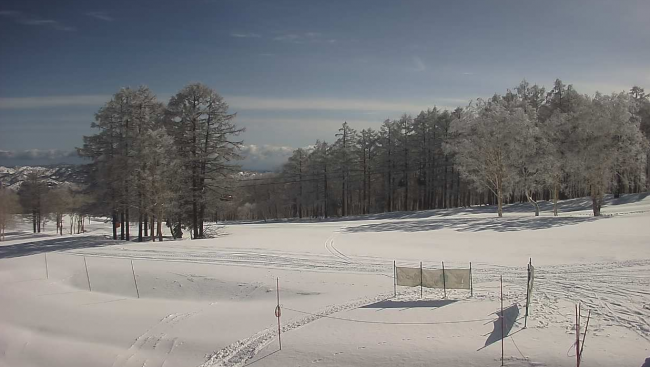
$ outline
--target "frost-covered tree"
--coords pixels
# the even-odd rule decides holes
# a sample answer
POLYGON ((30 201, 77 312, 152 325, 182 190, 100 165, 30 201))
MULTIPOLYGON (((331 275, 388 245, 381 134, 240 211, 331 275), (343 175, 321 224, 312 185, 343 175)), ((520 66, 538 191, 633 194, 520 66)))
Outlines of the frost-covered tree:
POLYGON ((143 194, 141 184, 141 168, 137 160, 141 153, 142 140, 146 132, 161 123, 162 104, 157 101, 155 95, 146 87, 139 87, 138 89, 124 88, 115 94, 95 115, 95 121, 91 126, 99 130, 96 134, 84 137, 84 146, 77 149, 80 156, 91 159, 91 188, 98 201, 98 214, 112 216, 113 228, 113 238, 117 239, 117 226, 121 228, 120 238, 130 240, 129 225, 132 208, 140 209, 143 194))
MULTIPOLYGON (((645 92, 643 88, 635 86, 630 90, 630 94, 635 104, 635 108, 632 116, 639 121, 641 132, 645 135, 646 140, 650 141, 650 95, 645 92)), ((650 149, 647 154, 646 171, 645 176, 646 180, 645 185, 645 190, 650 190, 650 149)))
POLYGON ((348 206, 350 201, 349 192, 350 172, 356 164, 356 144, 358 137, 357 131, 352 128, 345 121, 335 136, 339 139, 333 144, 333 154, 338 165, 337 169, 341 179, 341 212, 342 216, 348 215, 348 206))
POLYGON ((32 171, 27 174, 26 179, 22 184, 18 192, 22 208, 30 214, 32 219, 33 233, 40 233, 42 229, 42 226, 48 214, 45 206, 45 198, 49 189, 47 183, 41 178, 37 172, 32 171))
POLYGON ((581 182, 589 188, 594 216, 600 216, 604 196, 610 187, 615 187, 619 179, 624 183, 637 179, 645 180, 645 174, 648 143, 641 133, 638 120, 632 118, 632 109, 634 105, 631 97, 625 93, 602 95, 597 93, 594 98, 585 97, 577 111, 571 119, 572 127, 572 137, 574 143, 567 157, 572 178, 581 182))
MULTIPOLYGON (((176 158, 176 151, 173 139, 163 127, 146 131, 143 135, 141 151, 139 158, 139 162, 142 168, 141 174, 143 195, 142 202, 142 209, 150 223, 152 243, 157 237, 162 242, 162 224, 170 214, 176 210, 177 194, 181 189, 181 181, 183 174, 180 160, 176 158)), ((176 223, 171 223, 173 237, 180 237, 180 226, 176 223)))
POLYGON ((297 148, 289 158, 287 162, 283 167, 282 173, 288 182, 297 181, 294 183, 290 183, 291 186, 299 188, 294 192, 290 192, 291 196, 291 200, 293 203, 293 213, 301 219, 303 215, 303 202, 305 198, 305 187, 307 183, 303 181, 307 170, 308 163, 309 151, 302 148, 297 148))
POLYGON ((522 147, 518 141, 518 137, 526 134, 532 121, 522 108, 508 108, 507 101, 501 98, 494 98, 488 102, 480 100, 466 111, 463 118, 456 121, 451 128, 456 137, 449 143, 444 146, 445 152, 454 155, 454 160, 462 176, 473 183, 477 188, 490 190, 497 197, 498 217, 502 217, 504 197, 513 189, 518 179, 518 162, 522 147))
POLYGON ((56 225, 56 232, 62 235, 63 233, 63 219, 65 214, 71 213, 71 207, 73 203, 73 199, 69 189, 64 187, 58 187, 48 191, 45 197, 46 206, 51 214, 54 218, 56 225))
POLYGON ((361 168, 363 177, 362 193, 362 213, 367 215, 370 211, 371 205, 371 192, 372 176, 370 173, 374 165, 377 147, 377 132, 370 128, 361 131, 358 140, 357 161, 361 164, 361 168))
POLYGON ((236 139, 243 130, 237 127, 233 121, 235 114, 228 113, 228 105, 221 96, 207 86, 198 83, 188 85, 169 100, 166 112, 166 121, 168 132, 173 138, 177 153, 181 160, 186 181, 182 186, 181 204, 184 211, 182 218, 191 225, 193 238, 204 238, 204 220, 206 213, 206 205, 207 191, 212 190, 219 186, 219 180, 235 170, 230 161, 238 158, 238 151, 241 146, 242 142, 236 139))
POLYGON ((15 221, 15 216, 21 212, 21 209, 18 195, 14 192, 8 189, 9 188, 0 187, 0 241, 5 240, 6 230, 10 228, 14 225, 15 221))

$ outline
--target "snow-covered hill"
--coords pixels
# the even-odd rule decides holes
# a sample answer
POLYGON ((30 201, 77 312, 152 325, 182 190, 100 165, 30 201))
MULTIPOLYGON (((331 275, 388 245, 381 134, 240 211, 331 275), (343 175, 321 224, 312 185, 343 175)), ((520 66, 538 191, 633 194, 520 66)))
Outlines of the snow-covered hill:
POLYGON ((0 250, 0 366, 84 367, 89 366, 241 367, 328 366, 500 366, 501 343, 488 344, 495 329, 495 312, 500 306, 500 277, 503 281, 504 306, 518 305, 519 316, 504 342, 505 365, 513 367, 546 366, 575 367, 575 306, 582 304, 583 326, 591 310, 582 364, 589 367, 640 366, 650 354, 650 246, 650 195, 636 194, 607 199, 603 218, 591 217, 588 199, 561 201, 559 217, 553 217, 551 205, 544 204, 539 218, 523 205, 506 205, 501 219, 489 207, 348 218, 344 220, 219 224, 220 234, 212 239, 172 241, 165 226, 165 242, 109 241, 110 224, 93 218, 84 235, 54 235, 52 224, 40 235, 31 234, 28 221, 11 230, 0 250), (440 269, 443 260, 448 269, 472 267, 473 291, 428 289, 397 287, 394 295, 394 261, 400 266, 440 269), (530 313, 524 329, 527 265, 531 258, 536 270, 530 313), (283 350, 278 351, 276 308, 279 277, 283 350))

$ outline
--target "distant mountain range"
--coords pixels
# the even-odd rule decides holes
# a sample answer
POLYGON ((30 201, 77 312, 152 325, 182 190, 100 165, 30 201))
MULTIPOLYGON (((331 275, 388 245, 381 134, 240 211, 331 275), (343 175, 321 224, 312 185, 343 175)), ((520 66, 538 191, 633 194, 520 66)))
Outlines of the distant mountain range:
MULTIPOLYGON (((80 165, 60 164, 62 165, 40 166, 26 166, 10 167, 0 166, 0 187, 5 187, 17 191, 26 179, 28 174, 32 172, 37 172, 40 178, 46 181, 49 187, 56 187, 60 186, 76 188, 84 184, 86 181, 85 173, 80 165)), ((263 177, 269 172, 242 171, 232 176, 240 180, 263 177)))
POLYGON ((10 167, 0 166, 0 187, 6 187, 13 190, 18 190, 27 177, 29 173, 34 172, 38 173, 39 177, 47 182, 48 186, 53 187, 64 186, 77 187, 85 182, 85 175, 79 165, 57 165, 55 166, 32 166, 10 167))

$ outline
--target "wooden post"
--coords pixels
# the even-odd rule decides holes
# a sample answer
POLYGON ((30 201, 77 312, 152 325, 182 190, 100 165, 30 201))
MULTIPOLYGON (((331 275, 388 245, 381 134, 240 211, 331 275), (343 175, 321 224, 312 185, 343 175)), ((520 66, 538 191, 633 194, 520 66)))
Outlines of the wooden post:
POLYGON ((49 279, 49 272, 47 258, 47 252, 44 253, 45 259, 45 263, 46 275, 46 279, 49 279))
POLYGON ((579 305, 580 304, 576 305, 576 327, 575 325, 576 333, 576 367, 580 367, 580 318, 579 309, 579 305))
POLYGON ((526 287, 527 291, 526 296, 526 302, 525 319, 524 328, 527 328, 527 319, 529 312, 529 308, 530 288, 530 275, 531 277, 530 269, 530 265, 532 261, 532 258, 531 261, 527 266, 527 282, 526 287))
POLYGON ((470 261, 469 266, 470 284, 470 297, 473 297, 473 287, 472 270, 472 264, 470 261))
POLYGON ((280 300, 279 289, 279 278, 276 278, 276 284, 277 300, 277 304, 275 312, 275 314, 278 320, 278 335, 279 347, 280 351, 282 349, 281 338, 281 324, 280 320, 281 314, 280 300))
POLYGON ((501 320, 501 337, 502 335, 501 342, 501 366, 504 366, 504 336, 505 338, 504 331, 504 321, 503 300, 503 287, 502 274, 500 277, 501 308, 500 318, 501 320))
POLYGON ((397 265, 394 260, 393 263, 393 298, 397 297, 397 265))
POLYGON ((583 338, 582 343, 580 350, 580 363, 581 361, 582 355, 583 353, 584 345, 587 333, 589 321, 590 319, 590 309, 588 312, 588 315, 583 338))
POLYGON ((443 280, 444 298, 446 298, 446 278, 445 273, 444 260, 442 263, 443 280))
POLYGON ((420 281, 421 299, 423 298, 423 284, 422 286, 423 280, 423 271, 422 262, 420 262, 420 269, 421 277, 420 281))
POLYGON ((136 277, 134 271, 134 265, 133 260, 131 260, 131 264, 133 277, 136 291, 137 295, 138 300, 139 298, 139 291, 138 289, 136 277))
POLYGON ((84 263, 87 276, 88 285, 89 287, 89 291, 92 292, 91 284, 89 279, 89 275, 88 271, 87 264, 85 256, 82 258, 84 259, 84 263))

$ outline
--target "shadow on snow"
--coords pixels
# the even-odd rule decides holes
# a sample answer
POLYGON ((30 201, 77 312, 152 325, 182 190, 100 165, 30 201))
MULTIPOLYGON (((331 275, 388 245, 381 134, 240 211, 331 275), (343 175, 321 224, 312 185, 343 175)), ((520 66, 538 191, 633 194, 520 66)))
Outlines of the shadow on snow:
POLYGON ((53 238, 48 240, 36 241, 4 246, 0 246, 0 259, 27 256, 46 252, 72 250, 76 249, 100 247, 112 245, 116 243, 101 237, 93 236, 84 236, 80 237, 53 238))

